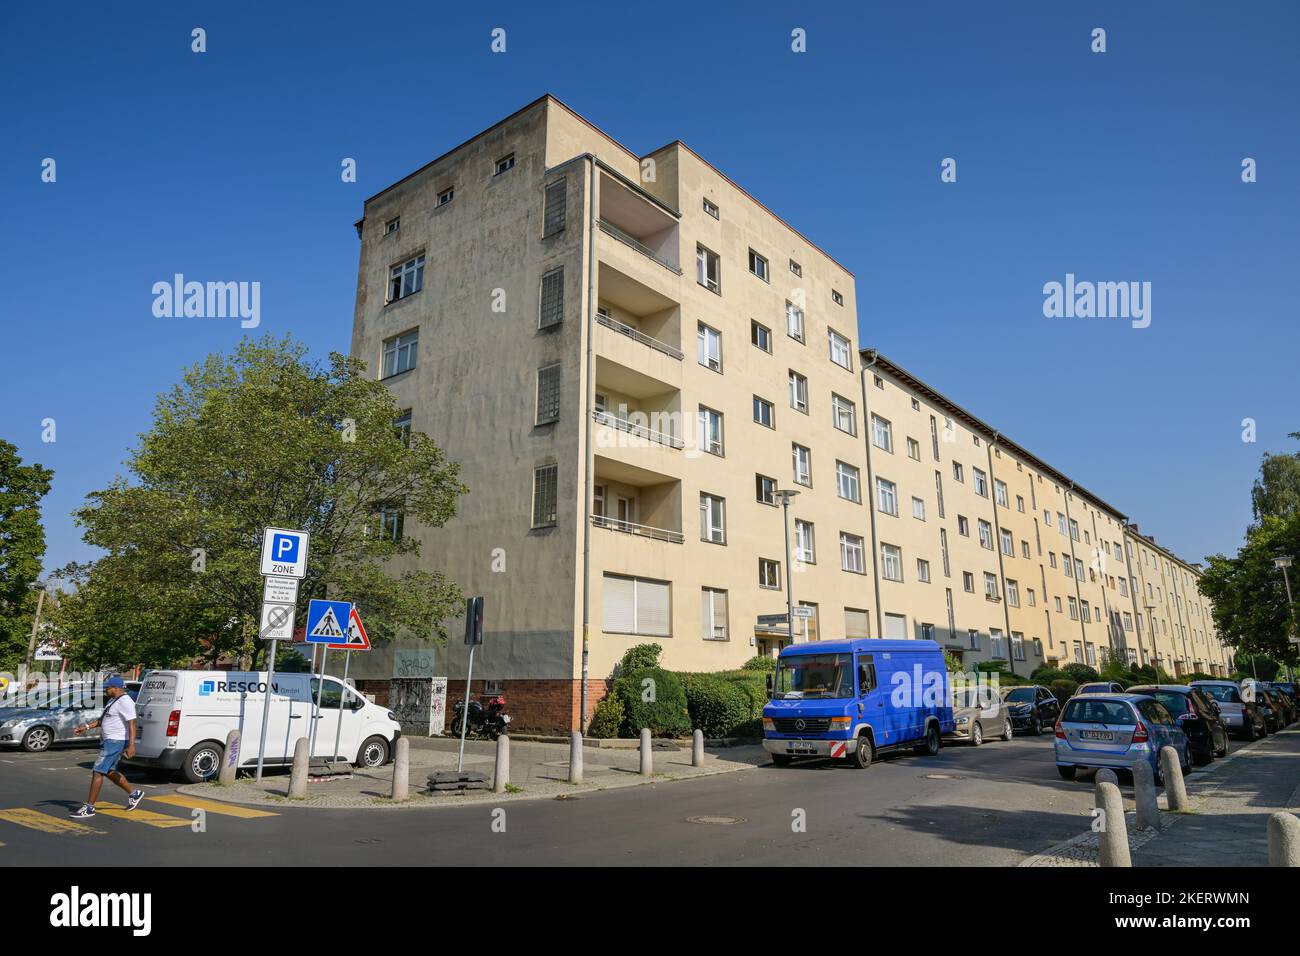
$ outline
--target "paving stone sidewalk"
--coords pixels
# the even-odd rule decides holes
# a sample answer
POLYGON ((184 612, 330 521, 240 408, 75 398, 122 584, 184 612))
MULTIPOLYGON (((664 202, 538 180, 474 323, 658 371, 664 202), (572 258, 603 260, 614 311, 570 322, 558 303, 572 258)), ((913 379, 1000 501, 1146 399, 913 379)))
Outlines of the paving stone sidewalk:
MULTIPOLYGON (((247 773, 234 786, 223 787, 216 783, 188 784, 179 788, 181 792, 234 803, 292 808, 407 809, 559 797, 598 790, 680 780, 743 770, 765 763, 769 758, 758 744, 706 750, 702 768, 692 767, 690 740, 673 745, 657 743, 653 752, 654 775, 645 778, 639 774, 639 750, 583 747, 584 781, 580 784, 568 784, 569 744, 512 741, 510 751, 510 785, 518 790, 497 795, 490 790, 430 794, 425 791, 429 772, 456 770, 459 741, 451 738, 411 738, 410 754, 410 800, 395 804, 389 797, 393 773, 392 763, 377 770, 356 770, 347 778, 331 778, 308 784, 307 798, 290 800, 287 796, 290 778, 288 769, 268 770, 259 784, 247 773)), ((496 742, 466 741, 464 770, 484 773, 491 784, 495 759, 496 742)))
MULTIPOLYGON (((1267 866, 1267 821, 1270 814, 1281 810, 1300 811, 1300 724, 1250 745, 1235 744, 1241 748, 1186 777, 1192 808, 1190 813, 1169 814, 1163 790, 1159 794, 1162 829, 1136 831, 1134 813, 1125 813, 1133 866, 1267 866)), ((1049 867, 1098 867, 1098 835, 1090 831, 1024 860, 1020 866, 1049 867)), ((1131 779, 1120 782, 1127 810, 1133 807, 1131 779)))

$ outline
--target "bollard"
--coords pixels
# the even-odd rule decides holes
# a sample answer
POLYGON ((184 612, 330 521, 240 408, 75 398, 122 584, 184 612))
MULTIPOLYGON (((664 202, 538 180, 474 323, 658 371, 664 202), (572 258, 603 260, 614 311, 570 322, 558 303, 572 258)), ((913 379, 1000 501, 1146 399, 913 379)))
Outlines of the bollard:
POLYGON ((498 794, 505 792, 509 781, 510 768, 509 739, 508 735, 502 734, 497 739, 496 756, 493 791, 498 794))
POLYGON ((1103 826, 1099 833, 1099 866, 1104 867, 1132 867, 1122 796, 1117 785, 1101 780, 1095 786, 1095 806, 1103 812, 1103 826))
POLYGON ((1096 772, 1094 784, 1098 783, 1107 782, 1118 786, 1119 782, 1117 775, 1114 771, 1108 768, 1102 768, 1096 772))
POLYGON ((1287 812, 1278 812, 1271 815, 1268 822, 1268 861, 1270 866, 1285 867, 1300 867, 1300 820, 1294 814, 1287 812))
POLYGON ((310 761, 309 750, 309 739, 304 736, 298 738, 295 744, 288 797, 292 799, 302 798, 306 796, 308 770, 310 761))
POLYGON ((693 735, 692 758, 692 767, 702 767, 704 763, 704 739, 702 730, 696 729, 693 735))
POLYGON ((651 731, 647 728, 643 728, 640 733, 640 769, 639 771, 641 775, 651 775, 653 772, 653 761, 651 747, 651 731))
POLYGON ((409 739, 403 736, 397 739, 396 744, 391 792, 391 799, 395 801, 403 801, 409 798, 409 739))
POLYGON ((1159 759, 1169 811, 1185 811, 1189 809, 1189 800, 1178 754, 1172 747, 1166 746, 1161 748, 1159 759))
POLYGON ((1153 769, 1145 759, 1135 763, 1133 770, 1135 803, 1136 801, 1136 828, 1141 829, 1160 829, 1159 814, 1153 769))
POLYGON ((235 784, 239 762, 241 734, 240 729, 231 729, 227 735, 222 765, 219 770, 218 783, 223 786, 229 786, 235 784))
POLYGON ((583 739, 580 731, 572 731, 570 741, 569 770, 569 782, 573 784, 583 783, 583 739))

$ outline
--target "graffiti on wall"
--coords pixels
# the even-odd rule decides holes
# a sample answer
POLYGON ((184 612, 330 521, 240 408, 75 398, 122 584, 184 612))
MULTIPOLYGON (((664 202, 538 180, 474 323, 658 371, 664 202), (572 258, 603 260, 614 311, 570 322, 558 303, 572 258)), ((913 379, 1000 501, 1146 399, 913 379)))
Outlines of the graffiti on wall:
POLYGON ((390 705, 405 734, 431 736, 441 735, 444 731, 447 693, 447 679, 428 677, 413 678, 395 677, 390 684, 390 705))

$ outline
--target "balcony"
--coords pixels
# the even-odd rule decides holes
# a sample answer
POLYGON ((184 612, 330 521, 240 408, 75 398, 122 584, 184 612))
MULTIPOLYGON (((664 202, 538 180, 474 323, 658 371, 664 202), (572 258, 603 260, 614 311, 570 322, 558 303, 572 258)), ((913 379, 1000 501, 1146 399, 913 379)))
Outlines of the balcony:
POLYGON ((680 545, 684 540, 681 521, 681 482, 674 477, 645 467, 601 455, 596 455, 593 481, 592 526, 628 536, 628 544, 617 546, 612 538, 605 549, 614 560, 608 567, 618 567, 621 561, 647 557, 644 553, 626 548, 645 548, 629 539, 637 539, 680 545))
MULTIPOLYGON (((684 441, 672 434, 656 430, 625 417, 606 411, 593 411, 593 419, 600 425, 623 432, 645 442, 653 443, 680 450, 684 447, 684 441)), ((611 446, 616 443, 607 443, 611 446)), ((634 413, 640 415, 645 413, 634 413)))
POLYGON ((620 334, 628 337, 632 340, 680 361, 684 360, 684 352, 668 344, 643 333, 638 329, 615 319, 607 312, 598 312, 596 319, 597 323, 620 334))
POLYGON ((674 273, 680 277, 680 229, 678 219, 656 202, 607 172, 603 172, 600 181, 598 220, 603 232, 674 273))
POLYGON ((594 526, 622 533, 630 534, 670 543, 679 544, 684 543, 684 535, 679 531, 638 524, 602 515, 593 514, 591 519, 594 526))

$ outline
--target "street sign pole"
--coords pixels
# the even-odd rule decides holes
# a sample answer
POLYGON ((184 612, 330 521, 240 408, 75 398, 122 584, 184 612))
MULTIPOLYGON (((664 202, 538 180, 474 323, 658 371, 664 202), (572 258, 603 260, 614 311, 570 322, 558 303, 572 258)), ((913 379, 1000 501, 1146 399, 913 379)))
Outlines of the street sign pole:
POLYGON ((468 719, 468 711, 470 699, 470 689, 472 685, 472 673, 475 645, 471 644, 468 665, 466 686, 463 701, 461 720, 462 724, 459 748, 457 770, 459 774, 463 769, 463 759, 468 719))
POLYGON ((483 628, 484 598, 480 596, 467 599, 466 610, 465 642, 470 648, 466 685, 463 699, 461 719, 462 723, 457 769, 458 773, 463 769, 463 755, 468 723, 468 719, 472 681, 472 672, 475 647, 483 641, 483 628))
POLYGON ((328 648, 322 645, 320 649, 320 668, 317 677, 318 685, 310 734, 309 766, 315 755, 315 742, 320 719, 321 703, 326 665, 328 654, 328 648))
POLYGON ((270 701, 273 691, 277 645, 282 628, 288 640, 292 638, 294 610, 297 599, 298 584, 304 576, 308 558, 310 535, 304 531, 268 527, 264 529, 260 569, 264 579, 263 618, 259 625, 259 638, 267 636, 270 641, 266 688, 264 696, 257 765, 255 780, 262 781, 270 701))
MULTIPOLYGON (((338 759, 338 752, 341 736, 341 727, 343 719, 344 706, 343 694, 341 694, 340 701, 339 717, 336 727, 336 736, 332 753, 334 761, 338 759)), ((345 663, 342 680, 346 692, 351 650, 345 651, 345 663)))
POLYGON ((277 641, 271 639, 268 660, 268 676, 261 723, 258 759, 255 779, 260 782, 263 774, 263 766, 269 716, 269 705, 274 679, 277 641))

